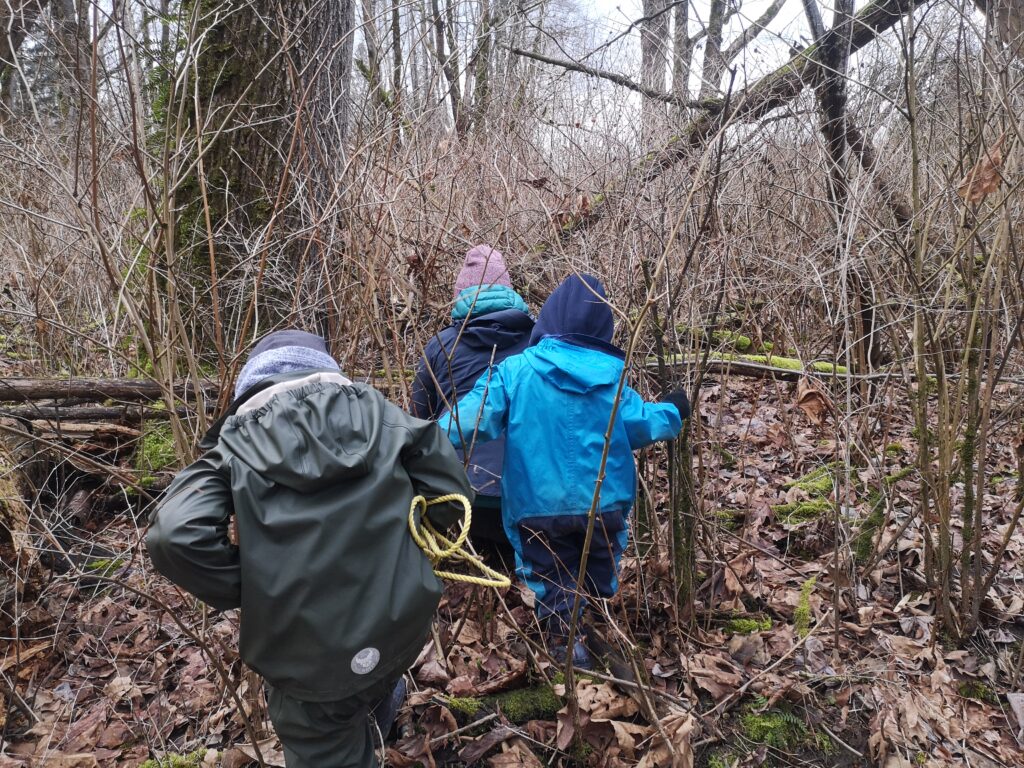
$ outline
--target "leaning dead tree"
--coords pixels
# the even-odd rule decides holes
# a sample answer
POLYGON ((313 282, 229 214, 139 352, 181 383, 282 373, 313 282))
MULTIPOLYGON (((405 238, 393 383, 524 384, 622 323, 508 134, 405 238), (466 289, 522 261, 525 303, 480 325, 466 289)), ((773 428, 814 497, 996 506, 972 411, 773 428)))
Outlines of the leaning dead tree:
MULTIPOLYGON (((564 238, 597 220, 611 197, 628 182, 649 183, 702 147, 725 125, 754 122, 790 103, 808 87, 816 87, 828 71, 821 60, 822 51, 831 50, 841 38, 846 57, 865 47, 917 8, 926 4, 923 0, 875 0, 854 16, 848 26, 828 30, 811 45, 796 53, 774 71, 735 93, 730 98, 708 97, 692 102, 679 100, 678 95, 659 92, 643 86, 633 88, 648 97, 675 104, 683 103, 695 109, 695 115, 681 126, 662 147, 647 154, 625 176, 594 199, 586 212, 563 221, 560 232, 564 238)), ((606 73, 571 61, 540 56, 517 48, 517 54, 590 76, 599 77, 630 87, 625 76, 606 73)))

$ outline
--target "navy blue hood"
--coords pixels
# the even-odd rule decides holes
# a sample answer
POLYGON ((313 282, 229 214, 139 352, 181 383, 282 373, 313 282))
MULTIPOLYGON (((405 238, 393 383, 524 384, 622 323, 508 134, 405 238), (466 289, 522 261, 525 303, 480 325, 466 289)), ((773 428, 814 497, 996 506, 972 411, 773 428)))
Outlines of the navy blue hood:
POLYGON ((513 309, 497 311, 455 322, 450 327, 460 333, 457 342, 471 350, 485 350, 489 352, 496 347, 498 351, 497 361, 502 360, 501 351, 521 344, 524 336, 534 325, 533 321, 526 313, 513 309))
POLYGON ((606 292, 601 282, 595 276, 583 274, 573 274, 564 279, 551 294, 542 307, 531 336, 531 346, 536 344, 546 337, 554 337, 569 343, 623 357, 624 353, 611 343, 614 330, 614 320, 612 311, 606 299, 606 292))

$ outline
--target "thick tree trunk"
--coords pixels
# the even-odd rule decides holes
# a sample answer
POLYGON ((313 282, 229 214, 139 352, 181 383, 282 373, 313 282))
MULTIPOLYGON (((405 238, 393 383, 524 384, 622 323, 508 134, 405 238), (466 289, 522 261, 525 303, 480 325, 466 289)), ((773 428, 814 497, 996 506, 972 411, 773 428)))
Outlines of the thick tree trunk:
POLYGON ((9 96, 14 90, 13 85, 17 70, 17 54, 39 15, 48 6, 48 0, 3 0, 0 4, 0 89, 0 120, 13 105, 9 103, 9 96))

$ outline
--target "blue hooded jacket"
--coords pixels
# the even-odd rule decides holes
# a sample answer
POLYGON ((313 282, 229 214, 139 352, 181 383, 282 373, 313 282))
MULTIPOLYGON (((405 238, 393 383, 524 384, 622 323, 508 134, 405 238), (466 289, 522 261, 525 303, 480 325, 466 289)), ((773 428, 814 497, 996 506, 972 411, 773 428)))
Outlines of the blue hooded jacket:
MULTIPOLYGON (((587 514, 590 509, 613 405, 624 364, 621 353, 610 343, 614 324, 600 282, 589 276, 567 278, 547 299, 534 330, 536 345, 498 365, 458 402, 454 413, 446 413, 438 422, 457 448, 475 437, 477 442, 507 436, 502 477, 503 514, 506 532, 517 553, 523 552, 517 523, 527 518, 587 514)), ((632 451, 657 441, 674 438, 683 425, 675 405, 648 403, 633 389, 624 385, 614 425, 597 512, 617 512, 627 516, 635 500, 636 471, 632 451)))
MULTIPOLYGON (((430 420, 437 419, 460 397, 468 393, 487 370, 493 359, 495 364, 526 349, 535 321, 525 312, 526 304, 510 289, 488 288, 471 288, 459 294, 460 299, 453 313, 455 322, 435 335, 426 346, 412 386, 412 413, 417 417, 430 420), (475 290, 471 307, 462 300, 464 293, 475 290), (491 309, 512 304, 523 309, 491 309), (510 301, 509 293, 519 302, 510 301)), ((500 482, 505 442, 503 438, 491 442, 473 441, 470 436, 466 442, 474 447, 466 470, 471 483, 479 495, 501 496, 500 482)))

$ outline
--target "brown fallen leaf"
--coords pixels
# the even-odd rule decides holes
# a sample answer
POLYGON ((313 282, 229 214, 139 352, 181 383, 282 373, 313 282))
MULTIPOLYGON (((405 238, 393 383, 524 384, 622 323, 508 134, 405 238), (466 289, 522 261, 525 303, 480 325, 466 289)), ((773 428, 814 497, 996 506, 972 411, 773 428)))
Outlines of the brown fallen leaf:
POLYGON ((37 760, 33 763, 40 768, 99 768, 99 764, 95 756, 90 753, 77 753, 79 754, 59 755, 52 755, 37 760))
POLYGON ((660 736, 655 737, 656 746, 647 753, 637 765, 637 768, 694 768, 694 755, 691 742, 699 727, 699 723, 691 713, 675 710, 659 720, 660 730, 667 737, 668 745, 660 736))
POLYGON ((429 746, 429 738, 421 734, 416 734, 403 738, 387 749, 387 765, 397 768, 412 768, 412 766, 425 766, 429 768, 436 768, 436 763, 429 746))
POLYGON ((960 182, 957 192, 960 197, 971 203, 979 203, 998 189, 1002 179, 1000 171, 1003 161, 1002 147, 1007 134, 1004 132, 987 150, 960 182))
POLYGON ((257 762, 242 750, 237 748, 232 748, 225 751, 221 759, 221 768, 248 768, 257 762))
POLYGON ((834 406, 829 398, 824 392, 808 379, 804 377, 799 381, 797 389, 797 405, 816 426, 823 426, 827 417, 835 411, 834 406))
POLYGON ((490 751, 515 735, 515 731, 507 727, 503 726, 494 729, 471 742, 459 753, 460 760, 466 764, 473 764, 479 761, 490 751))
MULTIPOLYGON (((284 754, 279 741, 276 737, 257 742, 265 765, 277 768, 284 768, 285 764, 284 754)), ((238 750, 255 761, 256 759, 256 752, 251 744, 241 744, 236 746, 238 750)))
POLYGON ((486 764, 492 768, 542 768, 542 764, 537 757, 522 740, 518 739, 506 745, 506 751, 487 759, 486 764))
POLYGON ((742 676, 736 667, 730 661, 723 657, 705 653, 698 653, 691 656, 689 662, 689 673, 693 678, 696 684, 712 695, 716 700, 720 700, 734 691, 742 683, 742 676))

